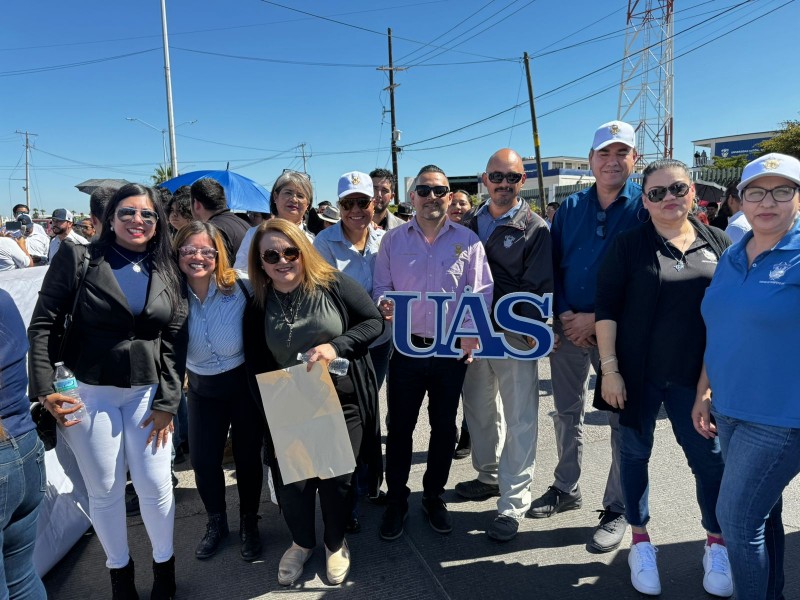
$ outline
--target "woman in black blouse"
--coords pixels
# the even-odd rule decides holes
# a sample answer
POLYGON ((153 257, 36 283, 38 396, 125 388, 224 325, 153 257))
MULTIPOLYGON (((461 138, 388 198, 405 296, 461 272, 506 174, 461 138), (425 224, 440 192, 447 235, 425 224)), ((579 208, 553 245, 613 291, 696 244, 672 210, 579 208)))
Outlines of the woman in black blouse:
POLYGON ((697 380, 702 368, 706 332, 699 307, 722 252, 731 243, 722 231, 707 227, 690 215, 696 194, 686 165, 676 160, 661 160, 649 164, 643 174, 642 208, 650 218, 643 224, 619 236, 605 258, 598 276, 596 307, 596 330, 602 375, 597 385, 608 408, 621 412, 621 479, 628 523, 632 526, 633 537, 629 559, 633 587, 643 594, 658 595, 661 590, 655 555, 646 527, 649 520, 648 497, 648 468, 657 416, 663 404, 696 479, 697 497, 707 538, 703 558, 705 590, 712 594, 728 598, 733 593, 727 555, 715 513, 723 467, 718 441, 705 439, 694 431, 691 418, 697 380))
MULTIPOLYGON (((245 361, 251 375, 299 364, 298 353, 306 354, 309 363, 320 362, 326 364, 339 356, 351 362, 345 376, 332 376, 347 425, 354 456, 358 456, 362 438, 377 432, 377 388, 375 375, 367 348, 382 332, 382 319, 370 297, 358 283, 332 268, 313 247, 302 230, 287 220, 276 218, 261 224, 253 239, 249 260, 249 274, 254 294, 254 303, 246 313, 244 327, 245 361)), ((342 583, 349 572, 350 558, 344 535, 352 503, 351 474, 323 480, 316 478, 283 485, 271 438, 267 436, 267 454, 275 481, 278 498, 294 543, 284 554, 279 565, 278 582, 288 586, 298 579, 315 546, 315 499, 318 492, 323 517, 328 581, 332 584, 342 583)))

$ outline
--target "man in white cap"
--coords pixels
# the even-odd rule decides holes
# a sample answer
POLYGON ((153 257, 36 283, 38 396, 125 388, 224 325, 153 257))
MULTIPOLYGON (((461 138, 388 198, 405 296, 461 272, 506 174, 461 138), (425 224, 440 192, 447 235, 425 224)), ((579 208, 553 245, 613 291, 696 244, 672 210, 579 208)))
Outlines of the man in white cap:
POLYGON ((48 252, 48 262, 51 262, 53 257, 58 250, 63 240, 68 239, 76 244, 89 245, 87 240, 73 231, 73 215, 69 210, 62 208, 58 208, 53 211, 51 218, 51 226, 54 236, 51 241, 48 252))
MULTIPOLYGON (((641 204, 642 187, 628 180, 636 162, 635 135, 632 125, 619 121, 610 121, 596 130, 589 154, 590 167, 596 180, 594 185, 567 198, 555 214, 551 230, 553 249, 555 285, 554 306, 554 329, 561 339, 560 348, 550 356, 552 382, 556 414, 554 419, 558 457, 553 483, 542 496, 532 502, 528 517, 545 518, 563 511, 580 508, 582 501, 579 485, 583 444, 583 427, 590 366, 599 374, 601 361, 596 343, 594 307, 597 274, 603 258, 616 236, 638 224, 637 212, 641 204)), ((619 466, 619 415, 608 412, 611 429, 612 458, 599 524, 589 545, 595 550, 605 553, 620 545, 626 529, 619 466)))

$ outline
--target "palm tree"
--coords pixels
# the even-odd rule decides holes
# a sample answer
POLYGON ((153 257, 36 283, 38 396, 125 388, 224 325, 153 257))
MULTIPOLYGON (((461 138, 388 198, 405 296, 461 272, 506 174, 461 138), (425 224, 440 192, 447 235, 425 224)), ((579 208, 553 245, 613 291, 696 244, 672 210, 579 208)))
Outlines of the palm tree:
POLYGON ((172 170, 171 165, 159 165, 155 170, 153 175, 151 177, 152 182, 153 180, 153 185, 158 185, 168 180, 173 178, 172 170))

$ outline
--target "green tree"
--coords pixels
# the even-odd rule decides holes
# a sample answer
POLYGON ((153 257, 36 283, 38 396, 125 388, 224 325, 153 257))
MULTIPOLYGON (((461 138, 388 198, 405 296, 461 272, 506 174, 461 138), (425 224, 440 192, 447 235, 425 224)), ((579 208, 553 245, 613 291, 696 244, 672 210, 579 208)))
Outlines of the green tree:
POLYGON ((781 128, 778 135, 759 144, 759 148, 765 153, 770 153, 775 152, 790 155, 800 159, 800 121, 796 120, 788 120, 781 123, 781 128))
POLYGON ((171 165, 159 165, 155 170, 155 171, 151 178, 153 185, 158 185, 168 180, 173 178, 171 165))
POLYGON ((733 157, 726 157, 712 156, 712 164, 706 166, 709 168, 719 169, 742 168, 750 161, 746 155, 733 157))

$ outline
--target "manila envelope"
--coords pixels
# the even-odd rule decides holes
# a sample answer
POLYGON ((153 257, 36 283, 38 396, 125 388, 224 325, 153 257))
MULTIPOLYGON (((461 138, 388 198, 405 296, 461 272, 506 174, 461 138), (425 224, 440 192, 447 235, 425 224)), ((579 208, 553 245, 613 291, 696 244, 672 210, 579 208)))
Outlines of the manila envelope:
POLYGON ((320 363, 314 363, 312 370, 308 373, 306 363, 256 376, 257 381, 283 481, 287 484, 312 478, 327 479, 354 472, 356 464, 341 406, 329 373, 320 363))

